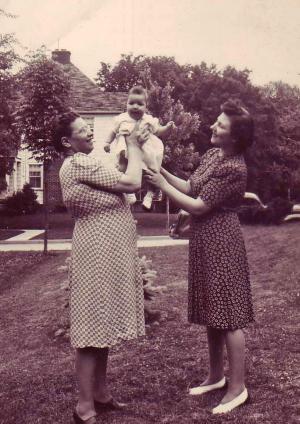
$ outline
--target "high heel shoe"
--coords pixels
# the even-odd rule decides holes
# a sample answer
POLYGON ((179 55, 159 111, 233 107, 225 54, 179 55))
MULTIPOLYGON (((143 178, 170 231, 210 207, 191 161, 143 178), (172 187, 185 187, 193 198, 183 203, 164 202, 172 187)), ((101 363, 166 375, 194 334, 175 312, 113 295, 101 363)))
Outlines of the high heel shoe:
POLYGON ((248 401, 249 401, 249 395, 247 389, 248 388, 245 388, 242 393, 233 399, 232 401, 224 403, 225 404, 220 404, 214 408, 213 407, 212 414, 220 414, 227 413, 240 406, 244 404, 248 401))
POLYGON ((226 384, 226 378, 224 377, 218 382, 213 384, 195 387, 190 389, 189 391, 189 395, 201 395, 203 394, 214 390, 223 388, 226 384))
POLYGON ((83 419, 79 417, 78 413, 75 411, 74 410, 73 416, 74 422, 77 424, 96 424, 96 416, 93 416, 87 419, 88 420, 83 420, 83 419))

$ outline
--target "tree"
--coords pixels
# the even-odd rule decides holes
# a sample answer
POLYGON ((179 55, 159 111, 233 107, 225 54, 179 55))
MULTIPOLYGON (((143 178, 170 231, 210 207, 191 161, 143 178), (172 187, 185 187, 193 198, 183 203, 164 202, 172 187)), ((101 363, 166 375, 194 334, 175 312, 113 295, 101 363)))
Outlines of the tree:
MULTIPOLYGON (((10 174, 13 170, 14 158, 17 152, 19 145, 19 140, 13 126, 14 121, 13 116, 13 106, 15 82, 12 72, 12 67, 19 59, 18 55, 15 53, 14 48, 16 41, 15 37, 11 34, 0 34, 0 192, 6 188, 6 182, 5 178, 6 174, 10 174)), ((0 18, 12 18, 14 17, 0 9, 0 18)))
POLYGON ((148 109, 154 116, 159 117, 161 124, 164 125, 171 120, 175 122, 176 128, 172 133, 169 139, 165 143, 165 147, 164 164, 174 173, 183 177, 188 177, 198 164, 199 159, 199 155, 194 146, 189 140, 192 134, 198 131, 200 124, 199 116, 195 113, 186 112, 180 100, 176 101, 172 98, 173 89, 169 83, 165 87, 161 87, 157 82, 153 82, 149 90, 148 101, 148 109))
POLYGON ((24 137, 24 142, 26 146, 32 153, 35 158, 43 164, 44 176, 44 187, 43 194, 44 198, 45 222, 44 252, 47 253, 48 223, 48 190, 47 177, 50 164, 57 155, 52 143, 52 131, 55 118, 60 114, 68 110, 69 106, 70 83, 64 70, 62 65, 47 58, 44 50, 41 50, 31 56, 26 66, 18 76, 21 100, 16 117, 16 123, 20 136, 24 137))
POLYGON ((198 114, 185 111, 184 107, 180 100, 174 99, 174 93, 176 89, 174 84, 184 74, 185 70, 172 58, 158 56, 149 58, 144 56, 122 55, 121 59, 113 69, 110 65, 102 62, 101 67, 97 75, 100 87, 106 91, 128 91, 134 84, 143 84, 148 90, 148 109, 155 116, 159 118, 161 123, 165 124, 172 119, 178 128, 173 132, 171 139, 166 141, 164 163, 174 172, 183 175, 189 175, 198 162, 199 155, 195 150, 193 144, 189 142, 190 137, 199 130, 200 122, 198 114))
POLYGON ((101 62, 99 71, 98 71, 96 80, 98 84, 104 91, 111 92, 127 92, 133 85, 141 83, 141 74, 148 70, 150 79, 157 82, 161 87, 165 87, 168 82, 173 86, 173 96, 177 101, 179 93, 183 91, 185 86, 184 82, 188 74, 188 66, 181 66, 175 61, 174 57, 158 56, 149 57, 142 55, 135 56, 131 55, 122 55, 121 58, 114 67, 107 63, 101 62))
MULTIPOLYGON (((239 100, 243 106, 247 108, 254 117, 255 125, 255 138, 253 146, 246 155, 248 166, 248 190, 256 192, 265 202, 276 196, 288 197, 288 185, 295 186, 296 182, 297 169, 300 157, 299 152, 300 127, 299 110, 300 106, 299 97, 300 90, 280 82, 271 83, 266 87, 254 86, 251 81, 251 73, 250 69, 238 70, 229 65, 223 70, 218 69, 215 64, 209 65, 202 61, 199 65, 179 65, 174 58, 157 56, 153 57, 136 56, 122 56, 120 61, 113 67, 107 65, 98 71, 98 76, 101 80, 101 87, 105 90, 120 91, 127 91, 131 86, 144 80, 140 75, 146 72, 151 81, 156 81, 162 90, 169 84, 173 87, 171 96, 175 103, 179 101, 185 111, 198 116, 201 122, 197 130, 190 133, 185 145, 192 143, 199 154, 203 154, 210 146, 211 131, 210 127, 219 114, 221 104, 230 99, 239 100)), ((159 110, 155 116, 161 116, 159 110)), ((181 155, 173 160, 180 160, 181 155)))
POLYGON ((297 197, 297 187, 299 187, 300 139, 300 89, 295 86, 293 87, 280 81, 276 81, 265 85, 261 90, 265 96, 272 104, 275 109, 278 126, 278 133, 277 148, 273 156, 273 160, 277 168, 276 179, 279 181, 281 189, 279 194, 290 197, 291 192, 294 197, 297 197))
POLYGON ((143 56, 122 55, 120 60, 117 65, 113 69, 110 64, 103 62, 100 63, 100 69, 97 74, 96 81, 99 86, 105 91, 110 92, 128 92, 130 88, 138 82, 140 75, 141 63, 143 56))

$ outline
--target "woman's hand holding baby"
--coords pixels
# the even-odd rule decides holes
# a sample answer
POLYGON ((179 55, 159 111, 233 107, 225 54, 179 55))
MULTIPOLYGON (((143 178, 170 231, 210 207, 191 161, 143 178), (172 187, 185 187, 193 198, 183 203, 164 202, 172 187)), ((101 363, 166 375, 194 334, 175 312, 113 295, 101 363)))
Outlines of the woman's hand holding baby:
POLYGON ((164 189, 168 183, 166 179, 164 178, 160 172, 154 170, 148 169, 149 170, 145 170, 146 176, 145 175, 146 180, 154 186, 160 189, 164 190, 164 189))
POLYGON ((131 134, 127 135, 126 137, 126 141, 127 145, 135 145, 141 148, 145 142, 149 139, 150 133, 149 129, 147 128, 146 127, 141 130, 140 131, 139 126, 140 125, 136 124, 134 129, 131 134))

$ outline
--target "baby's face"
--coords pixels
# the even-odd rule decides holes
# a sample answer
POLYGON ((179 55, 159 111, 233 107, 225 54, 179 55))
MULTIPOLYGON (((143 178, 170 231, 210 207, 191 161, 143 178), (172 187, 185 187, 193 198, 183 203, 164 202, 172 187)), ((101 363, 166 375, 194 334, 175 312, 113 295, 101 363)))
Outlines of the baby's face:
POLYGON ((130 94, 128 98, 127 105, 127 111, 131 117, 132 118, 136 120, 137 120, 141 119, 146 110, 146 100, 144 95, 140 94, 130 94))

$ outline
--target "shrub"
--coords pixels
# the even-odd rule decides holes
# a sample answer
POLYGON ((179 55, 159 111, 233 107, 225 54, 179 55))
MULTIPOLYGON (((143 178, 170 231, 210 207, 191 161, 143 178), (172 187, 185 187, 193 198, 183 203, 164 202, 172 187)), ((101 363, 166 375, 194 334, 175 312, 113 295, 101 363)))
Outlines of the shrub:
POLYGON ((265 209, 264 209, 258 204, 244 204, 239 207, 238 211, 238 215, 241 223, 246 224, 252 224, 263 223, 264 221, 265 209))
POLYGON ((268 203, 265 215, 265 224, 280 224, 285 216, 291 213, 292 213, 292 204, 289 200, 282 198, 278 197, 273 199, 272 200, 272 201, 268 203))
POLYGON ((292 212, 292 203, 286 199, 278 197, 269 202, 266 209, 262 208, 259 204, 244 204, 239 207, 238 213, 241 223, 246 224, 252 224, 277 225, 281 223, 284 217, 292 212))
POLYGON ((5 213, 10 215, 14 215, 31 214, 35 213, 40 206, 36 199, 38 198, 36 194, 29 184, 25 184, 22 191, 19 191, 14 194, 6 199, 4 204, 5 206, 5 213))
POLYGON ((7 183, 5 179, 6 178, 0 177, 0 193, 5 190, 6 190, 7 186, 7 183))
POLYGON ((66 206, 62 203, 58 203, 54 205, 51 208, 51 212, 54 213, 63 213, 67 212, 67 210, 66 206))

